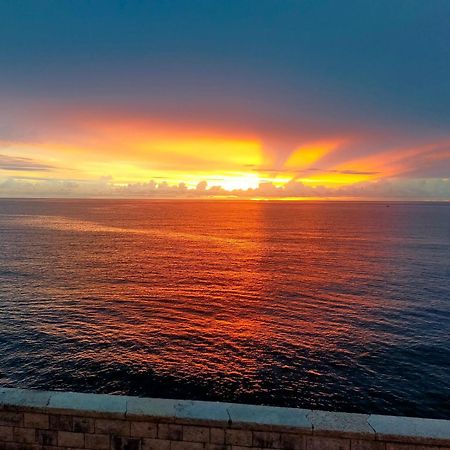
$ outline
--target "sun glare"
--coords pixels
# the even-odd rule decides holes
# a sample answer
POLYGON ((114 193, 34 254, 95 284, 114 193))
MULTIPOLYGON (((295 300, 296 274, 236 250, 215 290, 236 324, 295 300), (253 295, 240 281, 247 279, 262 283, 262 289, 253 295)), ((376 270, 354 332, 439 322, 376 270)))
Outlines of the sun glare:
POLYGON ((227 191, 240 190, 254 189, 258 187, 260 183, 260 180, 257 174, 245 174, 244 175, 224 177, 222 181, 215 183, 227 191))

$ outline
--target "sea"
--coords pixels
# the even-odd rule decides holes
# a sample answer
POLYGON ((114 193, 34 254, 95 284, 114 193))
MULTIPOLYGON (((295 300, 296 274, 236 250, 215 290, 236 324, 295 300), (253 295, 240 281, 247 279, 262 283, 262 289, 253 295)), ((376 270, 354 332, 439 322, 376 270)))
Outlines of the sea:
POLYGON ((376 413, 450 419, 450 203, 288 201, 55 199, 1 199, 0 204, 0 386, 234 402, 352 412, 376 413))

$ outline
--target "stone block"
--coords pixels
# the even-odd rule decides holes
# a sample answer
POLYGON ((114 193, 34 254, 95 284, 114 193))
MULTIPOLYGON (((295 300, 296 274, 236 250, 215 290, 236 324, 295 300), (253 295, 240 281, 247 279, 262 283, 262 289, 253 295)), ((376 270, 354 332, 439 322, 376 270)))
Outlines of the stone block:
POLYGON ((94 433, 95 431, 95 421, 93 418, 85 417, 78 417, 74 416, 73 419, 73 430, 74 432, 85 433, 94 433))
POLYGON ((412 443, 434 445, 443 445, 450 446, 450 421, 446 420, 415 418, 374 415, 370 415, 368 421, 369 425, 375 430, 378 440, 395 441, 406 443, 412 443))
POLYGON ((22 426, 23 424, 23 413, 19 412, 9 411, 4 411, 0 410, 0 425, 9 426, 22 426))
POLYGON ((450 450, 450 447, 435 446, 421 445, 416 445, 414 448, 414 450, 450 450))
POLYGON ((67 392, 52 392, 48 404, 49 408, 56 409, 65 414, 80 416, 80 412, 90 415, 117 416, 125 416, 128 396, 118 396, 102 394, 91 394, 67 392))
POLYGON ((182 440, 182 427, 181 425, 173 424, 158 424, 158 438, 161 439, 176 441, 182 440))
POLYGON ((225 444, 225 429, 223 428, 217 428, 214 427, 210 428, 210 443, 215 444, 225 444))
POLYGON ((112 450, 141 450, 141 439, 137 438, 124 437, 114 436, 112 439, 112 450))
POLYGON ((13 439, 13 427, 9 426, 0 426, 0 442, 3 441, 12 441, 13 439))
POLYGON ((58 432, 53 430, 40 430, 38 429, 35 431, 36 435, 36 441, 40 444, 46 446, 57 446, 58 444, 58 432))
POLYGON ((292 433, 280 433, 280 448, 284 450, 306 450, 306 445, 305 436, 303 435, 292 433))
POLYGON ((350 450, 350 440, 346 439, 342 439, 331 437, 307 436, 306 439, 306 446, 307 450, 350 450))
POLYGON ((262 449, 261 449, 253 447, 248 447, 244 446, 232 445, 234 446, 230 446, 231 450, 264 450, 262 449))
POLYGON ((205 443, 209 442, 210 434, 210 430, 206 427, 195 426, 183 425, 183 441, 197 442, 201 442, 205 443))
POLYGON ((106 434, 126 436, 130 436, 130 423, 129 421, 113 419, 95 419, 95 433, 100 434, 106 434))
POLYGON ((232 429, 227 429, 225 432, 225 443, 234 446, 240 446, 251 447, 253 439, 252 433, 250 430, 232 429))
POLYGON ((51 430, 66 431, 72 431, 73 429, 73 417, 71 416, 66 415, 50 414, 49 417, 49 427, 51 430))
POLYGON ((217 402, 195 401, 178 401, 175 405, 175 413, 176 421, 180 423, 200 423, 211 426, 217 425, 224 426, 228 426, 230 419, 227 409, 231 404, 217 402))
POLYGON ((66 431, 58 431, 58 447, 67 447, 84 448, 84 433, 78 433, 66 431))
POLYGON ((9 409, 30 410, 37 408, 45 410, 48 404, 52 392, 9 388, 0 388, 0 405, 9 409))
POLYGON ((205 444, 194 442, 173 441, 172 443, 171 441, 171 450, 204 450, 204 445, 205 444))
POLYGON ((273 448, 279 449, 281 445, 280 433, 265 431, 253 431, 253 441, 252 445, 253 447, 274 449, 273 448))
POLYGON ((368 439, 375 439, 375 433, 368 423, 369 415, 321 411, 313 411, 307 415, 311 421, 313 429, 313 433, 319 435, 362 435, 368 439))
POLYGON ((134 418, 138 417, 144 419, 146 418, 165 419, 169 418, 174 419, 175 415, 175 407, 176 401, 168 399, 142 398, 134 397, 130 397, 127 402, 127 409, 126 416, 129 418, 134 418))
POLYGON ((386 446, 386 450, 412 450, 410 449, 416 450, 416 446, 415 446, 411 444, 390 443, 387 443, 386 446))
POLYGON ((14 427, 13 430, 13 440, 18 443, 31 444, 35 443, 36 441, 36 430, 32 428, 24 428, 14 427))
POLYGON ((86 449, 95 450, 109 450, 110 448, 110 436, 108 435, 94 434, 85 434, 85 447, 86 449))
POLYGON ((384 442, 380 442, 371 440, 357 439, 351 439, 351 450, 386 450, 386 445, 384 442))
POLYGON ((208 443, 206 444, 205 445, 205 450, 231 450, 232 447, 230 445, 220 444, 208 443))
POLYGON ((431 446, 425 445, 427 446, 418 445, 395 443, 387 443, 386 446, 386 450, 446 450, 446 448, 438 446, 431 446))
POLYGON ((49 416, 46 414, 26 412, 24 414, 24 427, 31 428, 48 429, 49 427, 49 416))
POLYGON ((170 450, 170 447, 171 441, 167 440, 159 439, 147 438, 143 438, 142 441, 141 446, 141 450, 170 450))
POLYGON ((35 446, 31 444, 23 444, 12 442, 3 442, 5 443, 0 443, 0 450, 35 450, 35 446))
POLYGON ((132 421, 130 425, 131 432, 131 436, 136 437, 140 437, 157 438, 157 424, 153 422, 144 422, 132 421))
POLYGON ((250 427, 256 426, 261 428, 263 426, 271 428, 275 427, 278 429, 293 429, 307 433, 312 433, 312 425, 308 415, 311 411, 302 409, 247 405, 233 404, 227 408, 229 414, 231 419, 232 426, 239 425, 239 426, 250 427))

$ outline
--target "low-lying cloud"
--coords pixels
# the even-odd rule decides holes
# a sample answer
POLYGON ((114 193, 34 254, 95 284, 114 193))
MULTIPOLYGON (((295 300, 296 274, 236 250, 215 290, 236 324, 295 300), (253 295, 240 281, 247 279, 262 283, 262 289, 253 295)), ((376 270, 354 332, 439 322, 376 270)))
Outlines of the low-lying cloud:
POLYGON ((124 185, 117 184, 109 176, 93 181, 38 179, 31 179, 10 177, 0 182, 0 197, 69 197, 144 198, 216 198, 221 197, 242 199, 261 198, 273 199, 280 198, 326 198, 379 199, 432 200, 450 200, 450 180, 446 178, 412 179, 404 179, 396 178, 365 182, 334 188, 326 186, 309 186, 299 181, 293 180, 281 186, 275 186, 272 182, 260 183, 257 188, 226 190, 219 186, 210 186, 204 181, 199 182, 196 187, 189 187, 185 184, 171 185, 166 182, 152 180, 146 183, 132 183, 124 185))

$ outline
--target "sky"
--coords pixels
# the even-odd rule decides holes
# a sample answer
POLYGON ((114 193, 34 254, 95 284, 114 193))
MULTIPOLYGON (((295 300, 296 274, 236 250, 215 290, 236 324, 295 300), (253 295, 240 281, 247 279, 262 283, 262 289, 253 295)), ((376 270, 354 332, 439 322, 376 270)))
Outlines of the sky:
POLYGON ((0 3, 0 197, 105 197, 332 198, 432 200, 450 200, 450 2, 446 0, 226 0, 127 0, 44 1, 6 0, 0 3))

